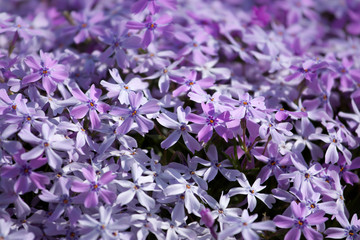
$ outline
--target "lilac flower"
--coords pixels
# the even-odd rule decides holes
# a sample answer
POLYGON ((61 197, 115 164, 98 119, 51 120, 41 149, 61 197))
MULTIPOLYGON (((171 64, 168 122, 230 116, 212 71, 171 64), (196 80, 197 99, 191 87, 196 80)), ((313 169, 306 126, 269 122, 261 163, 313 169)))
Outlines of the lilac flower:
POLYGON ((341 144, 342 143, 342 139, 337 132, 335 132, 332 130, 329 131, 330 135, 321 134, 317 134, 315 133, 310 135, 309 138, 311 140, 321 140, 329 144, 327 150, 325 154, 325 163, 329 163, 330 162, 334 164, 338 161, 339 157, 339 155, 337 149, 339 149, 343 154, 346 160, 349 165, 351 164, 351 157, 352 155, 350 151, 341 144))
POLYGON ((120 76, 118 70, 116 69, 112 69, 108 71, 117 84, 110 83, 107 81, 103 80, 99 83, 103 86, 108 90, 107 97, 112 98, 117 97, 120 103, 123 104, 129 104, 129 92, 134 91, 136 91, 144 89, 148 86, 148 84, 144 82, 139 78, 133 78, 129 81, 125 83, 120 76))
POLYGON ((158 87, 159 85, 160 92, 167 92, 169 88, 170 82, 170 80, 177 82, 181 82, 182 80, 180 76, 177 76, 181 74, 177 72, 179 71, 174 69, 175 68, 184 60, 182 59, 180 59, 163 68, 159 71, 147 77, 146 79, 154 79, 160 77, 158 83, 158 87))
POLYGON ((229 79, 231 75, 231 73, 230 69, 226 68, 216 68, 214 67, 217 63, 219 61, 218 59, 214 59, 214 60, 209 61, 204 64, 200 67, 196 67, 195 70, 201 72, 203 78, 210 77, 217 80, 225 79, 229 79))
POLYGON ((176 143, 181 136, 183 137, 185 144, 191 152, 199 151, 201 148, 200 144, 188 133, 192 131, 192 125, 189 125, 187 119, 186 121, 186 116, 189 114, 191 109, 188 106, 185 110, 181 107, 177 107, 177 114, 178 122, 167 115, 163 113, 158 116, 157 121, 162 125, 166 127, 172 129, 176 129, 168 137, 168 138, 161 143, 161 148, 167 149, 176 143))
POLYGON ((290 130, 293 128, 292 124, 287 122, 276 123, 273 118, 269 118, 267 117, 266 119, 260 127, 259 129, 259 133, 260 137, 264 139, 268 136, 270 135, 274 141, 274 142, 279 143, 287 138, 284 136, 292 136, 293 134, 290 130))
POLYGON ((350 224, 347 218, 344 214, 342 214, 337 217, 338 222, 340 223, 343 228, 331 227, 327 229, 324 233, 327 234, 326 238, 341 239, 346 238, 346 240, 354 240, 359 238, 360 236, 358 232, 359 232, 360 228, 360 222, 358 219, 357 214, 354 214, 352 218, 350 224))
POLYGON ((114 107, 110 112, 111 116, 112 115, 120 116, 125 118, 124 122, 118 127, 116 131, 121 134, 125 134, 130 131, 132 123, 135 121, 138 125, 142 133, 146 133, 154 127, 154 123, 150 120, 141 115, 144 114, 148 114, 157 112, 160 110, 160 106, 158 104, 157 100, 150 100, 144 103, 144 98, 142 92, 134 93, 136 92, 129 92, 128 94, 129 98, 130 108, 126 108, 114 107))
POLYGON ((34 36, 38 36, 41 35, 42 32, 39 30, 32 28, 29 22, 30 21, 28 21, 24 19, 19 16, 17 16, 14 21, 15 22, 9 23, 11 22, 6 23, 1 29, 0 27, 0 34, 6 32, 13 32, 17 35, 24 39, 24 40, 28 41, 34 37, 34 36))
POLYGON ((233 107, 234 107, 234 109, 230 111, 230 113, 233 119, 228 123, 227 124, 228 127, 236 127, 240 125, 240 120, 246 116, 262 119, 266 115, 260 110, 265 110, 265 108, 264 97, 257 97, 253 98, 249 95, 251 94, 246 93, 242 95, 238 92, 238 100, 235 100, 225 96, 221 96, 220 95, 219 100, 226 104, 228 104, 233 107))
POLYGON ((59 179, 60 187, 59 186, 60 191, 55 194, 45 189, 42 190, 42 194, 38 197, 43 201, 51 203, 57 203, 56 207, 49 218, 47 219, 50 221, 54 221, 60 217, 66 210, 68 215, 71 213, 73 197, 70 197, 69 191, 71 185, 69 180, 64 178, 60 178, 62 179, 59 179))
POLYGON ((103 21, 104 21, 104 17, 102 12, 91 12, 85 11, 83 12, 71 12, 71 16, 74 21, 74 26, 68 27, 65 31, 66 33, 71 34, 75 34, 74 38, 73 38, 75 43, 78 44, 85 41, 86 39, 90 37, 101 36, 103 35, 103 29, 101 25, 98 24, 103 21))
POLYGON ((22 84, 27 84, 35 82, 42 78, 42 85, 45 90, 49 95, 53 93, 56 89, 56 84, 64 82, 64 80, 68 78, 68 73, 65 66, 57 63, 57 61, 52 59, 50 53, 44 53, 40 50, 40 59, 37 58, 37 56, 29 56, 23 61, 34 71, 29 75, 25 76, 22 81, 22 84))
POLYGON ((232 165, 229 160, 226 160, 219 162, 217 149, 216 149, 215 145, 210 145, 206 154, 210 162, 197 158, 197 160, 200 164, 205 166, 208 167, 204 172, 204 180, 208 182, 213 181, 219 171, 224 177, 230 181, 235 181, 237 177, 241 175, 241 174, 238 170, 232 169, 228 169, 225 167, 231 167, 232 165))
POLYGON ((211 203, 210 202, 210 206, 214 209, 211 213, 211 214, 214 219, 218 219, 218 220, 220 224, 220 229, 222 230, 224 229, 224 225, 226 225, 225 217, 228 216, 236 216, 234 217, 241 215, 242 211, 240 208, 229 208, 230 198, 227 194, 225 195, 222 194, 218 203, 216 202, 215 204, 211 203))
POLYGON ((154 32, 156 29, 161 30, 165 27, 170 23, 171 23, 172 19, 173 18, 168 15, 163 15, 158 18, 159 19, 153 20, 153 19, 151 15, 149 15, 144 22, 145 23, 140 23, 132 21, 127 22, 126 27, 129 29, 134 29, 139 30, 146 29, 146 30, 141 43, 143 48, 147 48, 154 38, 154 32))
POLYGON ((228 134, 225 123, 229 121, 229 114, 228 112, 224 112, 218 115, 215 111, 214 106, 212 103, 206 104, 202 103, 201 105, 204 112, 205 116, 201 116, 191 113, 190 113, 186 116, 186 120, 199 124, 203 125, 199 132, 197 136, 199 141, 202 141, 207 142, 211 139, 214 129, 216 133, 227 141, 228 137, 228 134))
POLYGON ((100 197, 105 203, 110 204, 114 202, 116 197, 115 193, 104 187, 114 180, 116 176, 110 171, 104 173, 99 179, 97 176, 94 169, 89 166, 89 167, 82 169, 82 175, 85 177, 86 181, 82 182, 75 180, 71 183, 71 190, 75 192, 81 193, 72 200, 79 203, 83 202, 85 207, 88 208, 96 207, 98 205, 99 201, 98 197, 100 197))
MULTIPOLYGON (((356 104, 354 100, 355 99, 351 99, 351 102, 354 113, 349 113, 339 112, 339 116, 348 119, 350 119, 358 123, 360 122, 360 112, 359 108, 356 104)), ((360 124, 357 124, 357 127, 355 131, 358 137, 359 135, 360 137, 360 124)))
POLYGON ((4 219, 0 219, 0 238, 2 238, 8 240, 13 240, 20 239, 27 240, 31 240, 35 239, 35 237, 34 233, 30 232, 29 232, 25 229, 17 230, 13 231, 12 228, 13 223, 11 221, 7 221, 4 219))
POLYGON ((275 226, 274 222, 270 221, 263 221, 254 223, 258 215, 256 214, 250 216, 246 208, 242 213, 242 217, 231 216, 227 216, 222 221, 230 224, 224 230, 219 233, 218 239, 222 240, 228 237, 233 236, 239 233, 241 233, 244 240, 250 240, 261 239, 256 233, 256 231, 270 231, 275 232, 275 226))
POLYGON ((294 201, 291 203, 292 217, 281 215, 277 215, 274 219, 276 226, 282 228, 291 228, 291 230, 286 234, 285 239, 290 239, 299 240, 302 232, 307 239, 323 239, 322 235, 310 226, 320 224, 327 220, 327 218, 323 217, 325 213, 324 211, 320 210, 314 213, 309 214, 306 208, 303 204, 299 204, 294 201))
POLYGON ((139 203, 148 210, 155 208, 155 200, 146 194, 145 191, 155 191, 155 182, 154 184, 152 176, 142 176, 143 170, 134 162, 131 169, 132 177, 134 182, 123 180, 117 180, 116 183, 128 190, 124 191, 117 196, 116 203, 123 205, 130 203, 133 199, 136 194, 139 203))
POLYGON ((138 13, 142 12, 147 8, 150 12, 153 15, 159 12, 160 8, 160 7, 158 4, 159 2, 161 6, 162 6, 169 9, 174 10, 176 9, 177 1, 177 0, 139 0, 133 4, 131 9, 132 13, 138 14, 138 13))
POLYGON ((19 155, 14 155, 14 159, 17 164, 10 166, 11 165, 6 165, 1 168, 1 176, 4 178, 9 178, 16 179, 14 186, 14 192, 23 194, 36 189, 44 189, 46 185, 50 183, 50 179, 45 175, 38 173, 33 170, 35 170, 46 164, 46 159, 42 158, 36 158, 28 162, 20 159, 19 155))
POLYGON ((101 95, 101 90, 94 87, 96 86, 92 84, 88 93, 89 97, 84 94, 80 89, 72 89, 72 92, 73 96, 81 102, 81 104, 76 106, 71 109, 70 114, 77 119, 81 119, 82 118, 89 112, 90 120, 92 129, 96 129, 100 127, 101 125, 101 121, 97 112, 103 113, 107 111, 110 107, 106 104, 100 101, 99 100, 99 99, 101 95))
POLYGON ((104 239, 114 239, 117 235, 118 231, 122 231, 126 230, 129 226, 129 222, 125 219, 119 219, 115 220, 112 216, 112 208, 110 207, 105 208, 104 206, 100 206, 99 210, 100 220, 97 220, 90 216, 86 214, 81 218, 78 221, 82 229, 81 228, 82 236, 78 239, 82 240, 91 239, 96 239, 100 236, 104 239))
POLYGON ((256 198, 260 199, 263 202, 268 206, 266 207, 272 208, 272 204, 275 203, 275 198, 271 195, 263 194, 258 192, 265 188, 265 186, 260 186, 260 178, 257 178, 253 185, 251 187, 245 176, 246 175, 241 175, 237 180, 241 186, 240 188, 232 188, 228 193, 229 197, 239 194, 247 195, 248 208, 251 212, 255 209, 256 205, 256 198))
POLYGON ((100 59, 106 62, 113 54, 118 66, 123 69, 129 67, 129 58, 126 53, 126 49, 135 49, 140 47, 140 43, 141 39, 136 36, 129 36, 124 22, 122 22, 112 30, 108 29, 105 30, 105 35, 99 38, 101 41, 108 45, 108 48, 101 54, 100 59))
POLYGON ((19 137, 26 142, 38 145, 26 153, 21 154, 21 159, 26 160, 35 159, 41 156, 45 152, 49 166, 54 169, 58 169, 61 167, 63 160, 54 150, 65 151, 69 151, 73 149, 73 142, 71 139, 67 139, 59 134, 56 134, 56 126, 50 126, 45 123, 42 125, 41 132, 42 138, 37 137, 30 131, 26 129, 22 129, 19 133, 19 137))
POLYGON ((181 237, 189 239, 196 239, 197 236, 195 231, 192 230, 187 227, 186 223, 185 223, 178 221, 169 221, 164 224, 164 228, 168 229, 167 230, 166 239, 169 240, 176 240, 180 238, 181 237))
POLYGON ((195 32, 193 39, 183 32, 179 31, 178 31, 174 33, 174 37, 180 41, 185 43, 186 45, 177 53, 181 56, 185 56, 191 54, 192 52, 192 59, 194 63, 201 66, 202 65, 208 61, 208 57, 203 54, 205 53, 209 54, 213 56, 215 52, 213 48, 206 46, 202 45, 208 42, 209 36, 206 32, 202 31, 199 31, 195 32))
POLYGON ((205 197, 205 191, 200 188, 196 186, 192 183, 187 182, 175 169, 167 169, 166 171, 176 179, 176 183, 170 185, 165 188, 163 192, 164 192, 165 196, 168 196, 184 194, 185 200, 185 206, 189 213, 193 213, 199 215, 200 208, 201 204, 195 196, 195 194, 203 198, 205 197))
POLYGON ((186 78, 180 78, 172 79, 176 82, 182 85, 175 90, 173 92, 173 96, 176 97, 183 93, 184 92, 186 92, 190 90, 195 90, 195 92, 197 88, 201 88, 205 89, 210 87, 214 85, 215 80, 213 78, 209 77, 198 80, 197 79, 197 72, 195 71, 191 71, 184 77, 186 78))

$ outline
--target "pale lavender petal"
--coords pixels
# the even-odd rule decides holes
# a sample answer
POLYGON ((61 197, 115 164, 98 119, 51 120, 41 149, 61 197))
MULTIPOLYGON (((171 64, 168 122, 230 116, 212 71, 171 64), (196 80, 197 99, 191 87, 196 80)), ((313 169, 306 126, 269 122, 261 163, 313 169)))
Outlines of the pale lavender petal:
POLYGON ((273 221, 274 221, 276 226, 282 228, 289 228, 293 226, 294 224, 294 220, 292 218, 285 216, 281 215, 277 215, 274 219, 273 221))
POLYGON ((84 204, 85 207, 87 208, 96 207, 98 204, 98 196, 96 192, 94 191, 90 191, 85 199, 84 204))
POLYGON ((301 230, 297 228, 292 228, 285 236, 284 240, 299 240, 301 235, 301 230))
POLYGON ((101 185, 105 185, 109 183, 115 179, 116 177, 117 176, 110 171, 109 171, 105 173, 100 177, 99 182, 101 185))
POLYGON ((40 78, 41 80, 41 75, 38 73, 32 73, 32 74, 25 76, 22 80, 22 84, 26 84, 38 81, 40 78))
POLYGON ((71 190, 75 192, 86 192, 90 190, 90 185, 82 182, 77 181, 73 181, 72 183, 71 190))
POLYGON ((81 119, 85 117, 85 116, 89 110, 89 107, 86 105, 80 105, 75 107, 70 111, 70 115, 77 119, 81 119))
POLYGON ((181 132, 178 130, 176 130, 172 132, 165 140, 161 142, 161 147, 165 149, 167 149, 175 144, 179 139, 181 135, 181 132))
POLYGON ((91 109, 89 114, 90 118, 91 126, 92 129, 99 129, 101 127, 101 123, 98 113, 94 110, 91 109))
POLYGON ((116 204, 124 205, 130 202, 131 202, 135 195, 135 191, 133 189, 129 189, 129 190, 123 192, 118 195, 116 200, 116 204))
POLYGON ((99 192, 99 195, 104 202, 108 204, 112 204, 114 202, 116 198, 116 194, 113 192, 109 190, 103 189, 102 188, 99 192))
POLYGON ((41 156, 42 156, 42 155, 44 151, 44 147, 42 145, 38 145, 40 146, 37 146, 29 151, 25 153, 21 154, 21 159, 25 160, 29 160, 37 158, 41 156))
POLYGON ((137 198, 139 202, 142 206, 146 207, 147 210, 153 209, 155 205, 155 200, 151 197, 147 195, 144 191, 140 190, 136 191, 137 198))

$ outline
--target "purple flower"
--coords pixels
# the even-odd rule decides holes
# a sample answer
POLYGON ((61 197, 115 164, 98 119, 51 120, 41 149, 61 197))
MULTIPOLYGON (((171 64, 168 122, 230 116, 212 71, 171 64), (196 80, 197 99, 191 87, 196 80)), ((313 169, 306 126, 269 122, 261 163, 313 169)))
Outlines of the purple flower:
POLYGON ((323 239, 322 234, 318 232, 311 227, 313 225, 317 225, 323 223, 328 219, 324 217, 325 212, 321 210, 309 214, 306 208, 303 204, 299 204, 294 201, 291 204, 291 209, 292 213, 291 217, 282 215, 277 215, 274 219, 276 226, 282 228, 291 228, 291 230, 286 234, 285 239, 290 239, 299 240, 302 232, 307 239, 323 239))
POLYGON ((50 179, 45 175, 38 173, 34 171, 42 166, 47 162, 45 158, 36 158, 28 162, 20 159, 19 155, 14 155, 14 159, 16 163, 15 165, 6 165, 1 168, 1 176, 4 178, 9 178, 16 179, 14 186, 14 191, 17 193, 23 194, 36 189, 44 189, 46 185, 50 183, 50 179))
POLYGON ((116 183, 127 190, 123 191, 117 196, 116 203, 122 205, 130 203, 133 199, 136 194, 139 203, 148 210, 155 208, 155 200, 146 194, 145 191, 154 191, 156 185, 153 181, 153 178, 150 176, 142 176, 143 170, 134 162, 131 169, 132 177, 134 182, 123 180, 117 180, 116 183))
POLYGON ((27 65, 32 69, 32 73, 24 77, 21 84, 27 84, 35 82, 42 78, 42 85, 46 92, 50 95, 55 91, 57 87, 56 85, 63 82, 68 78, 68 73, 65 66, 61 64, 57 64, 57 61, 52 59, 50 53, 43 53, 40 49, 40 59, 36 56, 29 56, 24 60, 27 65))
POLYGON ((227 223, 227 227, 219 233, 218 239, 221 240, 228 238, 226 237, 234 236, 239 233, 241 233, 244 240, 254 240, 261 239, 255 231, 270 231, 275 232, 275 225, 273 221, 268 221, 254 222, 258 216, 257 214, 250 216, 246 208, 242 213, 242 217, 232 216, 228 216, 223 219, 223 223, 227 223))
POLYGON ((186 116, 186 120, 202 125, 202 127, 198 133, 198 140, 201 141, 207 142, 211 139, 214 129, 218 134, 218 135, 225 139, 227 142, 229 133, 228 132, 225 123, 229 121, 229 112, 224 112, 218 115, 215 111, 214 106, 212 103, 206 104, 202 103, 201 105, 205 116, 201 116, 191 113, 190 113, 186 116))
POLYGON ((124 22, 121 22, 118 26, 111 30, 106 28, 104 37, 100 37, 101 41, 108 45, 108 48, 101 54, 100 59, 105 62, 113 55, 116 60, 118 66, 123 69, 129 67, 129 58, 127 54, 127 49, 135 49, 140 47, 140 43, 141 39, 136 36, 129 36, 124 22))
POLYGON ((134 93, 136 92, 129 92, 128 94, 129 98, 130 108, 126 108, 114 107, 110 112, 111 115, 119 116, 124 118, 124 122, 115 130, 120 134, 125 134, 129 132, 134 121, 136 122, 140 129, 141 133, 146 133, 154 127, 154 123, 150 120, 141 115, 144 114, 149 114, 158 112, 160 110, 160 106, 158 105, 158 101, 154 99, 152 100, 146 101, 143 96, 143 92, 134 93))
POLYGON ((346 238, 346 240, 354 240, 359 239, 360 235, 358 232, 360 231, 360 221, 357 216, 357 214, 354 214, 352 218, 350 224, 345 214, 341 214, 337 216, 338 223, 339 222, 343 228, 333 227, 328 228, 324 233, 327 234, 326 238, 341 239, 346 238))
POLYGON ((261 179, 257 178, 253 185, 251 187, 250 185, 244 174, 242 174, 237 180, 241 186, 241 187, 229 189, 231 190, 228 193, 229 197, 239 194, 247 195, 248 208, 251 212, 255 209, 256 205, 256 198, 260 199, 263 202, 268 206, 266 207, 272 208, 272 204, 275 203, 275 198, 271 195, 259 193, 259 191, 263 190, 266 186, 261 186, 260 183, 261 179))
POLYGON ((181 107, 177 107, 177 116, 178 122, 174 119, 163 113, 159 115, 157 119, 160 124, 166 127, 172 129, 176 129, 168 137, 168 138, 161 143, 161 148, 167 149, 175 144, 181 136, 182 136, 186 146, 188 147, 191 152, 199 151, 201 148, 200 144, 188 133, 193 131, 191 126, 193 125, 189 125, 187 119, 186 121, 186 116, 189 114, 191 109, 188 106, 185 110, 181 107))
POLYGON ((107 111, 110 107, 106 104, 100 101, 99 100, 99 99, 101 95, 101 90, 96 88, 94 84, 93 85, 92 84, 88 93, 89 97, 84 94, 80 89, 72 89, 72 92, 73 96, 81 102, 81 104, 76 106, 71 109, 70 114, 77 119, 85 118, 84 117, 89 111, 90 120, 92 129, 98 129, 101 125, 101 121, 97 112, 103 113, 107 111))
POLYGON ((332 129, 333 130, 329 130, 329 135, 321 134, 317 134, 315 133, 310 135, 309 138, 311 140, 321 140, 328 144, 329 144, 327 150, 325 154, 325 163, 330 163, 334 164, 338 161, 339 157, 339 155, 337 149, 339 149, 343 154, 346 160, 349 165, 351 164, 351 159, 352 155, 350 151, 342 145, 342 139, 340 134, 332 129))
POLYGON ((163 15, 158 18, 159 19, 153 20, 153 19, 152 15, 148 15, 144 23, 140 23, 132 21, 127 22, 126 27, 129 29, 134 29, 139 30, 146 29, 145 33, 143 37, 142 42, 141 44, 143 48, 147 48, 149 45, 154 39, 154 32, 156 29, 161 30, 165 27, 172 21, 172 17, 168 15, 163 15))
POLYGON ((115 201, 116 195, 115 193, 105 188, 106 185, 113 181, 117 177, 110 171, 106 172, 99 177, 96 174, 94 169, 90 166, 82 169, 82 175, 86 178, 85 182, 82 182, 75 180, 71 183, 71 190, 80 194, 74 198, 74 202, 81 203, 83 202, 85 207, 88 208, 96 207, 99 202, 98 196, 107 204, 111 204, 115 201))
POLYGON ((103 80, 99 83, 107 89, 107 95, 110 99, 111 98, 117 97, 120 103, 123 104, 129 104, 129 92, 134 91, 145 89, 148 85, 147 83, 142 81, 141 79, 137 77, 133 78, 129 81, 124 82, 119 74, 118 70, 114 68, 108 71, 117 84, 110 83, 107 81, 103 80))
POLYGON ((159 4, 164 7, 172 10, 176 10, 177 0, 139 0, 133 4, 131 10, 131 12, 137 14, 144 11, 147 8, 152 15, 153 15, 159 12, 160 8, 159 4))
POLYGON ((71 16, 73 21, 74 26, 71 26, 65 29, 65 33, 69 34, 73 34, 76 36, 73 38, 75 43, 78 44, 85 41, 85 40, 91 36, 96 37, 96 36, 100 36, 104 35, 103 28, 99 23, 105 20, 104 19, 103 13, 98 11, 94 12, 85 11, 83 12, 71 12, 71 16))
POLYGON ((29 143, 36 144, 37 146, 33 148, 29 151, 25 153, 21 154, 21 159, 26 160, 35 159, 41 156, 45 152, 48 162, 49 166, 53 168, 53 169, 57 169, 61 168, 63 160, 54 150, 65 151, 69 151, 74 148, 72 139, 67 139, 63 136, 59 134, 55 134, 57 130, 55 126, 50 126, 45 123, 42 125, 41 132, 42 138, 37 137, 30 131, 26 129, 22 129, 18 134, 21 139, 29 143))
POLYGON ((179 84, 183 84, 182 85, 173 91, 173 96, 176 97, 180 95, 182 93, 191 90, 196 92, 196 89, 201 88, 205 89, 209 88, 213 86, 215 81, 213 78, 209 77, 198 80, 197 79, 197 72, 195 71, 191 71, 184 77, 186 78, 180 78, 172 79, 179 84))

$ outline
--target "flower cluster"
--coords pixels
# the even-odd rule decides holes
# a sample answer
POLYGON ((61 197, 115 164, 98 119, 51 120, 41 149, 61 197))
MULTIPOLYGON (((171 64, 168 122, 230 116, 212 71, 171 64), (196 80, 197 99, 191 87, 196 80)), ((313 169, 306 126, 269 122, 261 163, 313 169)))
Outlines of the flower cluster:
POLYGON ((359 201, 360 133, 360 1, 299 0, 197 1, 186 0, 88 1, 61 0, 49 1, 30 0, 26 1, 8 1, 0 7, 0 239, 148 239, 291 239, 298 240, 303 236, 308 240, 328 238, 353 240, 360 239, 359 201))

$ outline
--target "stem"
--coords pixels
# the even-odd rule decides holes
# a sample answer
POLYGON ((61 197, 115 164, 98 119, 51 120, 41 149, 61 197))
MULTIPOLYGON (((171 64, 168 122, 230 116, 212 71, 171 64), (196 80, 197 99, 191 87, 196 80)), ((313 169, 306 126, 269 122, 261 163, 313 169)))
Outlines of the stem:
POLYGON ((213 226, 209 228, 212 236, 217 240, 217 234, 214 228, 214 224, 213 226))
POLYGON ((264 155, 264 154, 271 139, 272 138, 270 134, 265 145, 262 155, 264 155))

